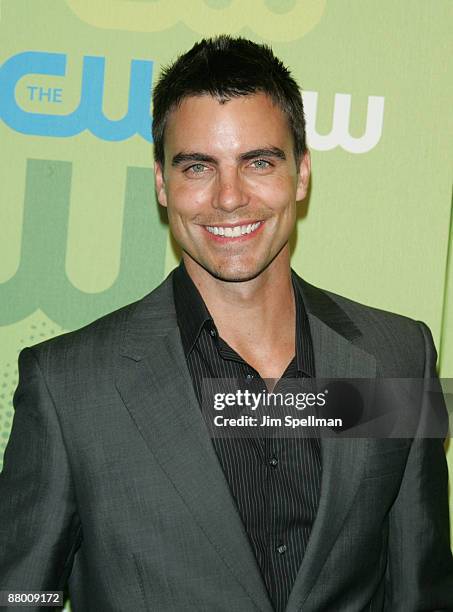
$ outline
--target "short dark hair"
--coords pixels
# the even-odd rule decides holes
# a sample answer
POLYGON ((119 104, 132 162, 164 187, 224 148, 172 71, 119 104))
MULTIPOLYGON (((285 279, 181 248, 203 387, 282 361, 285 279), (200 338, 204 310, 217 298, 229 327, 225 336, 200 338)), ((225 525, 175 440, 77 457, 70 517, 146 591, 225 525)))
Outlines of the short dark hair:
POLYGON ((163 69, 153 93, 153 119, 152 132, 154 143, 154 157, 162 166, 164 162, 164 140, 166 123, 169 115, 184 99, 191 96, 210 95, 218 99, 222 104, 236 97, 260 93, 266 93, 287 116, 294 141, 294 153, 297 162, 306 150, 305 124, 303 104, 299 86, 283 63, 274 54, 269 46, 256 43, 241 37, 234 38, 227 35, 221 35, 217 37, 201 40, 169 66, 163 69))

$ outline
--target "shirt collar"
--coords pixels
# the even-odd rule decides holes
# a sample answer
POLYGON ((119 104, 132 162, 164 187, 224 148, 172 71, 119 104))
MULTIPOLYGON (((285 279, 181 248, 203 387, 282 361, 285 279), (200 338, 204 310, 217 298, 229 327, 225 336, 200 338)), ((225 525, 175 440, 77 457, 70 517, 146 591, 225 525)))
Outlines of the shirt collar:
POLYGON ((298 371, 309 377, 315 377, 315 367, 313 346, 309 322, 302 295, 295 279, 295 274, 292 270, 292 283, 295 295, 296 307, 296 363, 298 371))
POLYGON ((175 307, 178 325, 180 329, 182 342, 184 351, 186 357, 190 354, 195 344, 202 329, 207 322, 213 323, 212 318, 198 290, 190 277, 182 260, 179 266, 174 272, 173 277, 173 286, 175 307))
MULTIPOLYGON (((173 283, 174 299, 178 325, 180 329, 184 352, 186 357, 190 354, 194 347, 202 330, 205 326, 215 330, 215 324, 198 290, 189 275, 182 260, 180 264, 173 274, 173 283)), ((298 371, 310 377, 315 377, 315 367, 312 341, 308 319, 302 296, 295 281, 295 275, 292 270, 292 281, 296 302, 296 363, 298 371)))

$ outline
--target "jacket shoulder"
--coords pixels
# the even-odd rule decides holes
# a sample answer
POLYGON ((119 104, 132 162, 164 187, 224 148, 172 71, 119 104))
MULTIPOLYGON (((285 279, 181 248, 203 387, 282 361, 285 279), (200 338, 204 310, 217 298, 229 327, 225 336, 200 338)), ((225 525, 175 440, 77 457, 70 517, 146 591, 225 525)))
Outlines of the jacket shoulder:
MULTIPOLYGON (((359 302, 344 296, 325 290, 326 295, 338 305, 343 310, 358 324, 363 332, 369 328, 375 330, 377 325, 389 326, 397 332, 410 333, 418 329, 420 322, 407 316, 368 305, 359 302)), ((421 332, 417 331, 418 336, 421 332)))
POLYGON ((430 330, 424 323, 406 316, 371 306, 302 281, 303 292, 308 298, 308 307, 328 325, 341 331, 346 330, 345 335, 357 346, 376 357, 382 375, 392 377, 404 377, 423 376, 427 351, 431 351, 436 359, 436 354, 430 330))
POLYGON ((149 313, 152 318, 154 311, 158 312, 164 310, 170 303, 172 294, 170 280, 168 276, 159 286, 143 297, 114 311, 106 314, 78 329, 57 336, 30 347, 43 365, 51 359, 53 363, 60 361, 67 361, 69 357, 76 362, 78 358, 85 359, 94 358, 108 360, 116 355, 122 344, 130 320, 144 312, 149 313))

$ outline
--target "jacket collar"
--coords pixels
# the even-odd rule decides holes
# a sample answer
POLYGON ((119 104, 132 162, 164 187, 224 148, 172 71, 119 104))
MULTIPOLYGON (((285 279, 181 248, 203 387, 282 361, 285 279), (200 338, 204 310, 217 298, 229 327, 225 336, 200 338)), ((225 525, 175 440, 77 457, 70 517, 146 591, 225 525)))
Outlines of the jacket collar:
MULTIPOLYGON (((130 314, 125 321, 121 346, 121 354, 138 360, 148 353, 153 347, 146 342, 146 337, 163 336, 177 327, 177 315, 174 301, 173 278, 176 271, 172 271, 166 279, 153 291, 131 306, 130 314)), ((351 343, 362 336, 361 331, 347 314, 334 300, 329 293, 306 282, 293 271, 292 275, 294 284, 298 287, 303 300, 304 307, 312 324, 322 324, 351 343)), ((210 315, 206 309, 206 316, 210 315)))

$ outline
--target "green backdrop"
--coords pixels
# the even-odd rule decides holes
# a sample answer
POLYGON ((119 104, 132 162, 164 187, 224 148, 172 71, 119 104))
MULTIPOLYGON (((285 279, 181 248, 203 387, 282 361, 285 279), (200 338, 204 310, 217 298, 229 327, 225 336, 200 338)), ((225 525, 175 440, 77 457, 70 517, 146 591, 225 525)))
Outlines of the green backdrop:
MULTIPOLYGON (((141 296, 157 285, 178 260, 153 194, 150 91, 160 67, 203 36, 227 32, 270 43, 278 55, 289 64, 304 90, 309 144, 312 150, 313 170, 310 198, 301 207, 293 245, 293 265, 308 281, 360 301, 425 321, 430 326, 439 352, 440 375, 453 378, 453 291, 451 173, 452 132, 451 109, 453 3, 449 0, 223 0, 0 0, 0 367, 0 459, 12 424, 12 395, 17 382, 16 359, 20 348, 77 327, 141 296)), ((447 454, 453 472, 453 448, 447 454)))

